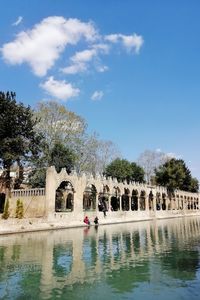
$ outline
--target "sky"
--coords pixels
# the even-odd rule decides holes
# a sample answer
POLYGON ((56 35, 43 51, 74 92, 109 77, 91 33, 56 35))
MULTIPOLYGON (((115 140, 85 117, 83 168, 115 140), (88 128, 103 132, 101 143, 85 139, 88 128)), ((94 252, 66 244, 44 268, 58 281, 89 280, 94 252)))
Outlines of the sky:
POLYGON ((39 101, 50 100, 55 100, 66 106, 70 110, 83 117, 88 122, 88 130, 97 132, 102 140, 110 140, 116 144, 121 151, 122 157, 131 161, 136 161, 142 152, 148 149, 172 153, 177 157, 184 160, 194 176, 200 179, 200 143, 199 134, 200 120, 199 116, 200 108, 200 0, 170 0, 166 1, 152 0, 38 0, 31 1, 22 0, 1 0, 0 37, 0 91, 15 91, 17 95, 17 100, 34 108, 39 101))

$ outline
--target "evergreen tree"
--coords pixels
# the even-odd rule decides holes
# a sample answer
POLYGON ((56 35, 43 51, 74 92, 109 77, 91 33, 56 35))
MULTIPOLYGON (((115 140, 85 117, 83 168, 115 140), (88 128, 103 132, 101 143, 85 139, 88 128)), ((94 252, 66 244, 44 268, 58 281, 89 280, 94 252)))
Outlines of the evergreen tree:
POLYGON ((127 180, 128 182, 133 181, 140 182, 144 182, 144 170, 134 162, 131 163, 127 160, 118 158, 114 160, 108 165, 107 166, 105 170, 105 174, 106 176, 110 176, 114 178, 117 178, 119 182, 120 181, 127 180))
POLYGON ((161 185, 167 187, 169 193, 173 193, 175 189, 179 189, 184 191, 193 192, 198 192, 199 187, 198 186, 198 181, 197 179, 192 177, 190 171, 183 160, 181 159, 175 159, 173 158, 155 170, 155 182, 157 185, 161 185))
POLYGON ((4 211, 2 215, 3 220, 4 219, 8 219, 9 215, 10 215, 9 210, 9 201, 8 199, 5 203, 4 207, 4 211))
MULTIPOLYGON (((7 189, 10 190, 11 186, 10 169, 15 161, 20 167, 23 160, 29 159, 31 155, 37 155, 41 138, 38 134, 35 133, 34 128, 37 120, 33 120, 33 113, 30 107, 26 107, 21 103, 17 103, 15 93, 11 92, 12 93, 7 92, 7 93, 0 92, 0 157, 3 166, 5 170, 5 184, 7 189)), ((18 182, 19 187, 20 182, 18 182)))

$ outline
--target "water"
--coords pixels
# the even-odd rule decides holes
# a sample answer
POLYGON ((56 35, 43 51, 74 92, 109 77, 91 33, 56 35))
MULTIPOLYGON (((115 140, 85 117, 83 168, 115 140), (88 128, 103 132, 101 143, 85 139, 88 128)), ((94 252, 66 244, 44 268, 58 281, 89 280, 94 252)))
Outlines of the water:
POLYGON ((162 220, 153 222, 142 222, 103 226, 87 228, 81 228, 43 232, 18 234, 6 236, 0 236, 0 299, 85 299, 89 300, 114 299, 154 299, 174 299, 200 299, 200 217, 162 220))

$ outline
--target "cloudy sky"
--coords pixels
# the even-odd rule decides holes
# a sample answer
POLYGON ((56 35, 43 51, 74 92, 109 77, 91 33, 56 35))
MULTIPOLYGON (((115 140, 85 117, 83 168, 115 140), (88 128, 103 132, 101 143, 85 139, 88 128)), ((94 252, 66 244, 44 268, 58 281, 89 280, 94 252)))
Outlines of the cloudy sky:
POLYGON ((171 153, 184 159, 194 175, 200 179, 200 147, 199 130, 200 120, 199 116, 200 100, 200 2, 196 0, 170 0, 166 1, 152 0, 47 0, 1 0, 1 7, 2 15, 0 19, 0 90, 6 91, 11 90, 16 92, 18 100, 33 107, 40 100, 54 99, 66 105, 67 108, 84 117, 88 123, 90 131, 97 131, 102 139, 111 140, 118 145, 124 158, 135 162, 141 153, 147 149, 153 150, 160 149, 164 152, 171 153))

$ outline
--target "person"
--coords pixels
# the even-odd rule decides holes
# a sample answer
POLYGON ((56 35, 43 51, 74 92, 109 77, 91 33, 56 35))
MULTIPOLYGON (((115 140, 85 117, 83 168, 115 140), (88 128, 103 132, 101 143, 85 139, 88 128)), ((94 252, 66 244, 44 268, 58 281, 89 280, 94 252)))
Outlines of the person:
POLYGON ((88 217, 86 216, 85 215, 84 222, 85 224, 90 225, 90 222, 88 217))
POLYGON ((95 225, 96 225, 100 224, 98 222, 98 217, 96 216, 94 220, 95 225))

